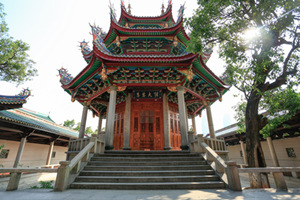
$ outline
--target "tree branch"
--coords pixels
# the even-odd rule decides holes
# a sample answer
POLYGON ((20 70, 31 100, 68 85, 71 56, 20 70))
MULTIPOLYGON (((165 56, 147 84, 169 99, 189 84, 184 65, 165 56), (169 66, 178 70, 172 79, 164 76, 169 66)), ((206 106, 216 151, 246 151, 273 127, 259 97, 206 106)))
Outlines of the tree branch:
POLYGON ((271 84, 267 83, 264 85, 266 86, 264 91, 268 91, 276 88, 281 86, 282 85, 286 83, 286 77, 289 75, 296 75, 298 66, 298 62, 297 62, 294 67, 292 71, 286 72, 279 77, 272 83, 271 84))

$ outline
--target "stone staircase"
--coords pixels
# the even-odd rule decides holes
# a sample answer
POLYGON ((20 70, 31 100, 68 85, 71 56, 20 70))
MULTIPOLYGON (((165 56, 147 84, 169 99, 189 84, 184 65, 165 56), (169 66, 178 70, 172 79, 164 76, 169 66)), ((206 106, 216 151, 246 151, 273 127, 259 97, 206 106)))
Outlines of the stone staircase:
POLYGON ((218 189, 225 188, 225 185, 202 157, 198 154, 192 154, 188 152, 180 151, 109 151, 102 154, 95 154, 70 186, 70 188, 77 189, 144 189, 148 190, 155 189, 218 189))

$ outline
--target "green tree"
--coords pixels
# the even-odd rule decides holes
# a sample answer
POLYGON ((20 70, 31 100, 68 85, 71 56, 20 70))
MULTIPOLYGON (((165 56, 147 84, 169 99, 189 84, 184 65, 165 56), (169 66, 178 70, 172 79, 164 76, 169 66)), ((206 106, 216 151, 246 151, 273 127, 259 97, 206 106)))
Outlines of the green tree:
MULTIPOLYGON (((218 45, 220 57, 224 58, 226 62, 226 68, 225 73, 228 77, 228 83, 236 87, 242 94, 242 101, 235 109, 239 111, 238 116, 240 124, 245 124, 247 158, 249 167, 265 167, 266 165, 260 142, 260 133, 269 135, 276 127, 276 125, 293 116, 299 109, 299 96, 294 89, 299 83, 299 27, 299 21, 300 17, 299 12, 299 0, 251 0, 247 1, 235 0, 198 0, 199 8, 195 11, 195 15, 187 20, 187 26, 191 30, 189 48, 192 51, 201 53, 206 48, 218 45), (272 120, 266 120, 259 112, 264 110, 269 112, 273 115, 272 120)), ((254 188, 262 187, 262 178, 257 174, 250 175, 250 185, 254 188)))
POLYGON ((30 60, 27 52, 29 49, 29 45, 24 42, 20 40, 14 40, 8 33, 8 27, 5 21, 4 16, 6 15, 3 10, 3 4, 0 3, 0 81, 4 81, 13 82, 19 84, 31 79, 33 76, 37 75, 37 70, 33 67, 34 61, 30 60))
POLYGON ((93 129, 89 126, 90 127, 86 127, 85 132, 85 134, 89 135, 96 134, 97 134, 97 132, 92 130, 93 129))
POLYGON ((71 129, 73 129, 73 128, 75 125, 75 120, 74 119, 72 120, 68 120, 64 121, 63 126, 67 127, 71 129))
MULTIPOLYGON (((80 130, 81 122, 75 123, 75 121, 73 118, 72 120, 68 120, 64 121, 63 126, 64 126, 77 131, 79 132, 80 130)), ((89 135, 96 134, 97 134, 97 130, 93 131, 91 127, 89 126, 90 127, 86 127, 85 132, 85 134, 89 135)))

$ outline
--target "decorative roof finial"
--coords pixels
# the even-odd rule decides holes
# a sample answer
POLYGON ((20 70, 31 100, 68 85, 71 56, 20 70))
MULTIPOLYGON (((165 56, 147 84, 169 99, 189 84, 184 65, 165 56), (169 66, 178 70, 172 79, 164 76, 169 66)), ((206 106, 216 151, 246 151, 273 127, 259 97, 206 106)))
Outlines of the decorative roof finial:
POLYGON ((182 6, 181 4, 179 11, 178 9, 178 16, 177 23, 181 21, 183 18, 185 6, 185 2, 182 6))
POLYGON ((89 47, 87 42, 84 40, 81 42, 80 41, 80 46, 82 54, 84 55, 88 55, 91 51, 89 47))
POLYGON ((131 14, 131 5, 129 1, 128 8, 128 13, 131 14))
POLYGON ((60 81, 63 85, 66 85, 70 83, 73 79, 73 76, 72 78, 71 74, 68 73, 68 70, 62 67, 62 68, 57 71, 59 71, 60 81))
POLYGON ((161 9, 161 14, 165 13, 164 12, 164 8, 165 9, 164 3, 162 3, 162 8, 161 6, 162 11, 161 9))
POLYGON ((121 0, 121 8, 125 10, 126 10, 125 5, 123 0, 121 0))

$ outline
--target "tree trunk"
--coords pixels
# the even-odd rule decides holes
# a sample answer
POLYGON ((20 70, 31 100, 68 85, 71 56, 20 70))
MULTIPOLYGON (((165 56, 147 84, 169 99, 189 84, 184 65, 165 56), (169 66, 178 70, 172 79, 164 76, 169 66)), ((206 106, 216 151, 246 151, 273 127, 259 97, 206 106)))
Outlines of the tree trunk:
MULTIPOLYGON (((261 126, 261 120, 259 115, 258 114, 258 107, 261 96, 256 93, 258 92, 253 91, 252 92, 247 102, 245 121, 246 125, 246 149, 247 155, 248 167, 266 167, 266 165, 265 160, 260 141, 260 133, 259 133, 261 126)), ((258 173, 250 173, 249 176, 250 184, 251 188, 259 188, 268 187, 268 180, 266 176, 262 174, 258 173)))

